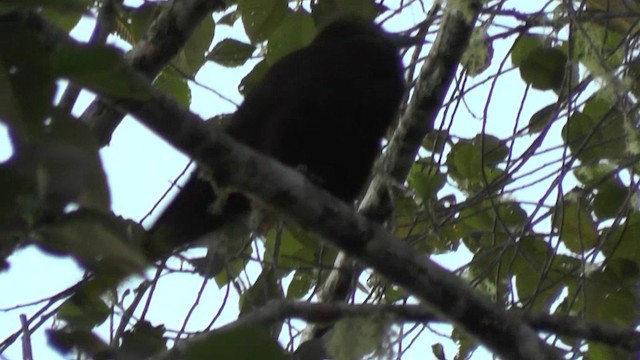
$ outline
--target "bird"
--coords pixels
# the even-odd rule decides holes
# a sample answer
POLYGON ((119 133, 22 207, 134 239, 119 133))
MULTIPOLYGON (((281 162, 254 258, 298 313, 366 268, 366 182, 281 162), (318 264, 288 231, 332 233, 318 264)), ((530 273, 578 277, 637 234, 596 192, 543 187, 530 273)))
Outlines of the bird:
MULTIPOLYGON (((234 114, 226 131, 233 139, 300 171, 318 186, 345 202, 353 203, 360 194, 369 176, 376 157, 380 152, 384 135, 395 117, 405 89, 402 63, 398 48, 387 33, 370 21, 352 17, 334 20, 320 30, 310 44, 283 57, 272 65, 259 83, 249 90, 243 102, 234 114)), ((211 211, 212 204, 219 198, 210 181, 195 171, 149 230, 150 234, 161 234, 163 245, 154 244, 161 253, 192 242, 218 229, 226 223, 247 213, 251 206, 250 200, 241 193, 229 194, 222 209, 211 211)))

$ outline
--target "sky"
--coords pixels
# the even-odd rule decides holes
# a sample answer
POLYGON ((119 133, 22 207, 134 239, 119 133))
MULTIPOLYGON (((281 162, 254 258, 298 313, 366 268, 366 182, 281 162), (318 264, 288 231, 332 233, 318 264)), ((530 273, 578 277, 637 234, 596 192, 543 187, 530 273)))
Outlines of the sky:
MULTIPOLYGON (((136 221, 142 219, 187 164, 189 160, 129 116, 115 131, 110 145, 100 151, 111 191, 113 212, 136 221)), ((7 289, 0 298, 0 309, 6 309, 16 304, 23 304, 47 297, 75 283, 82 275, 82 271, 72 260, 44 255, 31 246, 19 251, 10 258, 11 267, 8 272, 0 273, 0 289, 7 289)), ((483 123, 471 114, 482 114, 485 109, 485 100, 491 90, 493 102, 486 109, 488 113, 509 116, 516 114, 523 95, 513 89, 524 89, 517 71, 511 71, 500 79, 493 90, 486 85, 477 89, 466 105, 471 110, 465 115, 457 115, 452 132, 459 136, 471 138, 481 131, 483 123)), ((203 281, 198 277, 176 274, 163 279, 157 291, 148 317, 165 323, 168 328, 179 328, 203 281), (168 317, 167 309, 173 309, 168 317)), ((220 92, 237 104, 243 100, 235 86, 258 60, 253 60, 243 67, 230 70, 209 62, 195 79, 220 92)), ((217 114, 233 112, 236 106, 195 84, 190 84, 193 101, 190 109, 205 119, 217 114)), ((194 331, 209 321, 212 311, 222 305, 223 295, 213 283, 206 287, 204 295, 187 328, 194 331)), ((405 355, 405 359, 425 359, 424 354, 430 354, 434 342, 445 342, 445 352, 450 357, 456 350, 447 339, 430 334, 422 336, 405 355)), ((40 307, 34 306, 12 311, 0 311, 0 340, 19 329, 19 313, 31 314, 40 307)), ((553 94, 535 91, 526 102, 522 117, 526 123, 533 112, 543 106, 556 101, 553 94)), ((53 359, 64 358, 48 347, 42 331, 38 331, 33 337, 35 359, 53 359)), ((403 30, 424 16, 419 8, 404 14, 393 23, 388 24, 388 30, 403 30)), ((495 119, 487 123, 487 132, 502 138, 511 135, 513 119, 505 119, 504 123, 495 119)), ((239 21, 235 27, 217 26, 214 42, 227 37, 247 41, 239 21)), ((469 252, 434 258, 444 266, 453 270, 468 261, 469 252)), ((487 74, 493 74, 508 50, 513 39, 496 42, 494 60, 487 74)), ((92 28, 92 18, 85 18, 71 34, 78 39, 87 40, 92 28)), ((236 316, 237 295, 232 290, 225 322, 232 321, 236 316)), ((74 110, 74 115, 79 115, 92 99, 92 94, 83 92, 74 110)), ((22 354, 18 340, 0 359, 20 359, 22 354)), ((0 161, 11 155, 6 141, 0 140, 0 161)), ((449 327, 439 325, 432 327, 443 334, 449 334, 449 327)), ((122 42, 115 38, 110 38, 110 43, 126 47, 122 42)), ((559 136, 559 128, 552 129, 552 136, 559 136)), ((258 274, 257 264, 248 274, 258 274)), ((536 199, 538 192, 533 188, 531 198, 536 199)), ((101 334, 107 334, 108 328, 101 328, 101 334)), ((144 225, 153 223, 153 215, 144 225)), ((0 139, 7 136, 0 131, 0 139)), ((481 82, 481 77, 472 81, 481 82)), ((477 358, 486 358, 482 354, 477 358)))

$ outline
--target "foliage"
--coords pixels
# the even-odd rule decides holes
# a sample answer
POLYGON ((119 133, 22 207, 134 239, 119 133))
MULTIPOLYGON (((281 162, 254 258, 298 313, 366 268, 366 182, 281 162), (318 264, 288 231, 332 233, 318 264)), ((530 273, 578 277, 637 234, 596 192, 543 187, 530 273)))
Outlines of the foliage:
MULTIPOLYGON (((437 259, 502 308, 570 317, 631 331, 640 325, 638 282, 640 278, 640 219, 638 190, 640 139, 637 98, 640 91, 638 51, 638 2, 592 0, 584 2, 556 1, 528 6, 514 1, 486 1, 454 83, 442 85, 442 97, 447 97, 436 118, 413 121, 433 121, 433 129, 425 139, 405 181, 393 183, 393 215, 387 226, 398 239, 408 242, 420 256, 437 259)), ((0 266, 10 278, 10 255, 32 244, 52 255, 70 256, 91 275, 37 305, 42 308, 26 324, 32 332, 42 325, 34 321, 46 310, 55 319, 48 336, 54 348, 96 355, 112 352, 142 357, 164 354, 187 336, 204 331, 184 349, 185 358, 282 359, 300 343, 296 327, 289 317, 221 330, 217 313, 208 306, 205 316, 212 324, 193 330, 185 329, 209 280, 205 264, 209 259, 189 255, 160 266, 150 279, 120 284, 123 276, 143 272, 147 265, 142 247, 144 232, 138 223, 111 213, 110 190, 91 126, 57 106, 66 87, 60 80, 122 98, 145 99, 150 95, 141 89, 122 51, 100 43, 70 43, 54 48, 22 23, 6 21, 15 10, 41 9, 46 19, 68 33, 85 14, 99 12, 104 1, 71 0, 59 1, 3 1, 0 13, 0 41, 0 120, 8 129, 13 156, 0 165, 0 266), (169 275, 186 273, 202 282, 202 290, 194 295, 176 291, 173 296, 197 296, 180 329, 148 316, 143 298, 154 299, 154 287, 169 275), (95 333, 110 323, 121 324, 107 330, 109 343, 95 333)), ((423 44, 411 44, 404 62, 415 81, 441 23, 430 16, 443 14, 439 5, 421 19, 415 3, 388 9, 369 0, 298 2, 280 0, 239 0, 225 10, 206 17, 169 64, 152 77, 155 85, 184 105, 191 105, 193 85, 213 85, 189 82, 212 61, 227 69, 239 68, 247 74, 236 84, 223 85, 244 95, 280 57, 311 42, 319 26, 337 16, 358 13, 370 18, 385 19, 395 28, 408 29, 417 24, 423 44), (214 38, 216 30, 242 25, 247 39, 214 38)), ((338 253, 295 225, 274 228, 234 252, 235 256, 214 279, 225 302, 220 307, 238 312, 240 322, 277 300, 315 301, 338 253), (225 297, 234 289, 237 294, 237 308, 225 297)), ((422 329, 438 332, 421 321, 362 316, 344 319, 324 337, 347 332, 359 339, 329 338, 333 354, 352 352, 349 358, 385 353, 401 356, 422 329)), ((147 2, 135 8, 117 2, 113 30, 121 47, 143 46, 146 34, 168 7, 167 2, 147 2)), ((618 359, 634 357, 626 346, 550 329, 536 329, 569 358, 618 359)), ((406 304, 415 300, 392 280, 379 278, 373 269, 360 275, 355 303, 406 304)), ((446 328, 450 347, 434 342, 432 348, 436 358, 468 358, 481 345, 454 326, 446 328)), ((9 336, 0 343, 0 354, 19 337, 9 336)), ((322 314, 306 314, 308 319, 322 319, 322 314)))

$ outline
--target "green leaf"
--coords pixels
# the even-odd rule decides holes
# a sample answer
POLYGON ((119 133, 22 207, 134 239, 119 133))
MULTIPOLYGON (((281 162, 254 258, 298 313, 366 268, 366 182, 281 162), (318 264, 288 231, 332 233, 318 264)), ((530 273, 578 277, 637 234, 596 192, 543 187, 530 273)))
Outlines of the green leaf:
POLYGON ((595 164, 583 165, 574 170, 574 174, 579 181, 583 183, 587 187, 592 187, 597 185, 601 183, 604 179, 609 177, 617 171, 615 166, 609 163, 599 163, 595 164))
POLYGON ((68 326, 61 329, 47 330, 48 343, 55 349, 64 354, 68 354, 74 349, 79 353, 87 354, 88 358, 101 359, 114 358, 113 350, 99 337, 91 331, 83 329, 76 329, 68 326))
POLYGON ((520 66, 529 56, 531 52, 544 46, 544 38, 538 35, 524 34, 515 41, 512 49, 511 56, 511 61, 514 66, 520 66))
POLYGON ((579 61, 596 75, 602 75, 606 72, 611 71, 621 65, 625 59, 626 51, 623 44, 625 40, 625 35, 610 30, 611 29, 593 22, 586 22, 582 24, 581 31, 576 32, 574 40, 575 46, 574 57, 581 60, 579 61))
POLYGON ((437 168, 431 166, 431 159, 424 159, 417 162, 413 165, 407 180, 408 180, 410 186, 420 195, 423 200, 435 199, 438 191, 442 189, 446 182, 446 175, 440 173, 437 168))
POLYGON ((474 76, 478 75, 488 68, 490 66, 494 51, 492 42, 489 41, 489 37, 485 27, 474 28, 468 47, 463 54, 460 62, 470 76, 474 76))
POLYGON ((90 14, 93 4, 93 0, 68 0, 56 1, 44 0, 43 2, 42 14, 47 20, 66 31, 69 32, 79 23, 83 15, 87 15, 90 14))
MULTIPOLYGON (((590 360, 609 360, 613 359, 620 360, 637 360, 637 354, 633 354, 620 348, 609 346, 605 344, 593 341, 589 343, 589 347, 585 357, 583 358, 590 360)), ((621 19, 625 19, 622 16, 621 19)))
POLYGON ((97 295, 88 295, 85 293, 78 293, 65 301, 58 311, 57 316, 59 319, 67 322, 73 327, 88 330, 103 323, 111 313, 109 306, 97 295))
POLYGON ((255 359, 274 360, 287 360, 289 358, 279 344, 273 339, 269 333, 262 328, 248 326, 222 332, 213 332, 205 339, 198 341, 186 349, 184 359, 190 360, 214 359, 219 360, 251 360, 255 359))
POLYGON ((142 100, 149 98, 150 94, 145 85, 137 82, 132 68, 123 60, 121 52, 113 48, 93 45, 68 45, 57 47, 52 56, 52 65, 55 73, 62 77, 64 77, 81 86, 116 97, 127 98, 142 100))
POLYGON ((583 201, 579 199, 579 195, 571 193, 563 198, 556 206, 554 211, 552 220, 553 226, 559 233, 560 238, 564 243, 568 249, 578 254, 582 254, 594 248, 598 241, 598 236, 595 224, 592 219, 583 201))
POLYGON ((505 145, 495 138, 491 136, 485 136, 485 144, 482 143, 482 138, 478 136, 471 141, 461 140, 453 146, 447 157, 446 163, 449 170, 449 174, 459 185, 463 189, 472 192, 479 191, 487 185, 500 178, 504 174, 503 170, 494 167, 505 155, 508 151, 505 145), (485 156, 483 160, 483 152, 485 156))
POLYGON ((593 205, 594 214, 601 220, 615 217, 621 213, 626 204, 625 203, 629 193, 628 189, 619 181, 613 180, 609 180, 597 187, 597 193, 594 198, 593 205))
POLYGON ((284 295, 278 279, 273 270, 268 267, 265 267, 262 272, 251 287, 242 294, 240 301, 240 314, 243 315, 255 310, 273 300, 282 300, 284 295))
POLYGON ((232 39, 224 39, 217 44, 215 46, 207 56, 207 59, 227 67, 235 67, 243 65, 251 56, 255 50, 255 46, 232 39))
POLYGON ((315 278, 309 271, 300 269, 295 272, 287 289, 286 298, 291 300, 292 299, 300 299, 307 294, 308 294, 312 286, 315 282, 315 278))
POLYGON ((573 310, 581 312, 584 319, 590 321, 603 322, 624 328, 637 325, 640 315, 640 310, 637 305, 639 299, 636 293, 636 286, 621 286, 621 281, 611 269, 605 268, 606 269, 591 272, 585 280, 575 284, 569 284, 568 288, 569 292, 569 297, 575 299, 573 310))
MULTIPOLYGON (((366 318, 344 318, 336 323, 327 345, 327 351, 331 358, 336 359, 363 359, 367 354, 382 355, 389 345, 389 335, 391 323, 391 317, 383 315, 379 315, 366 318)), ((374 356, 374 358, 380 358, 383 356, 374 356)))
POLYGON ((120 15, 121 19, 115 29, 116 34, 122 39, 130 44, 134 44, 138 42, 148 30, 150 26, 153 22, 167 5, 165 2, 145 2, 137 7, 123 6, 120 15))
POLYGON ((140 243, 140 239, 135 237, 140 235, 139 224, 124 220, 115 216, 87 210, 80 210, 68 214, 51 224, 38 229, 38 233, 41 240, 38 244, 45 250, 55 254, 70 255, 84 266, 103 276, 117 278, 142 271, 149 264, 135 244, 140 243))
POLYGON ((269 66, 266 60, 262 60, 262 61, 255 65, 254 67, 240 82, 238 89, 241 94, 245 95, 256 85, 261 81, 266 74, 269 68, 269 66))
POLYGON ((122 336, 122 343, 120 350, 125 354, 124 357, 132 359, 135 358, 139 359, 148 358, 163 351, 166 351, 166 340, 164 337, 165 329, 164 325, 152 326, 150 322, 144 320, 136 323, 133 328, 124 332, 122 336))
POLYGON ((534 311, 548 312, 560 295, 567 284, 581 267, 579 260, 568 256, 556 255, 549 266, 552 256, 549 246, 540 239, 527 238, 519 242, 517 257, 509 260, 516 279, 516 286, 518 293, 518 297, 526 307, 534 311))
POLYGON ((284 268, 296 268, 314 262, 315 245, 313 250, 309 250, 304 244, 300 243, 295 235, 287 228, 282 229, 282 232, 277 229, 273 228, 265 235, 265 260, 269 260, 273 261, 273 255, 277 256, 277 261, 278 265, 284 268))
POLYGON ((206 16, 194 30, 185 45, 171 62, 186 76, 195 76, 195 75, 206 61, 205 55, 213 40, 215 32, 215 23, 211 16, 206 16))
POLYGON ((245 30, 252 43, 256 43, 266 40, 275 29, 279 27, 286 14, 291 11, 288 7, 287 0, 238 0, 238 9, 242 14, 242 19, 245 30))
POLYGON ((640 265, 640 246, 638 246, 638 239, 640 239, 640 214, 634 212, 623 222, 618 227, 605 229, 602 236, 605 240, 602 247, 602 250, 607 259, 628 259, 640 265))
POLYGON ((55 113, 47 134, 43 141, 36 144, 34 153, 37 166, 36 178, 39 194, 48 207, 61 209, 69 203, 73 202, 82 207, 106 212, 110 211, 110 193, 106 177, 98 151, 99 147, 92 131, 85 123, 68 119, 66 114, 55 113))
POLYGON ((602 159, 608 159, 617 160, 627 158, 625 135, 629 129, 624 123, 624 116, 617 111, 610 102, 603 97, 596 94, 586 102, 583 112, 574 112, 562 130, 562 136, 565 142, 570 148, 573 154, 586 163, 595 163, 602 159))
POLYGON ((175 99, 184 106, 188 108, 191 102, 191 92, 186 79, 170 67, 165 67, 155 79, 153 83, 155 87, 161 90, 175 99))
POLYGON ((27 131, 31 135, 41 134, 44 121, 51 111, 53 98, 56 87, 55 80, 51 73, 49 53, 47 49, 32 32, 21 24, 2 22, 0 26, 0 34, 12 34, 8 36, 0 36, 0 70, 3 71, 2 80, 2 99, 0 113, 3 117, 2 119, 15 129, 21 132, 27 131))
POLYGON ((557 90, 561 89, 565 77, 567 58, 562 50, 554 48, 538 48, 531 51, 523 60, 519 67, 521 76, 523 80, 534 88, 542 90, 547 90, 552 89, 557 90))
POLYGON ((555 118, 558 114, 558 104, 552 104, 547 106, 546 106, 539 110, 534 114, 532 116, 529 121, 529 131, 532 133, 538 133, 544 130, 555 118))
POLYGON ((497 165, 508 157, 509 153, 509 148, 505 144, 496 137, 491 135, 486 134, 483 136, 478 134, 472 141, 472 143, 483 156, 483 161, 485 166, 493 167, 497 165))
POLYGON ((269 37, 265 58, 269 64, 274 64, 281 58, 286 55, 309 44, 314 38, 316 31, 313 19, 309 14, 303 11, 296 11, 298 12, 288 13, 280 24, 269 37))
POLYGON ((422 145, 425 149, 434 153, 442 153, 446 144, 452 144, 453 142, 448 132, 439 130, 433 130, 428 133, 423 142, 422 145))

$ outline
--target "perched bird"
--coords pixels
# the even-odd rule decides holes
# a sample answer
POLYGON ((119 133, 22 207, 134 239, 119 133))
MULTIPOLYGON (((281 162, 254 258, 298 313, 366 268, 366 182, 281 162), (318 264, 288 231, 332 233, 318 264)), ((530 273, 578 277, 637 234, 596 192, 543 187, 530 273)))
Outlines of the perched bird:
MULTIPOLYGON (((343 201, 353 202, 361 192, 381 147, 381 141, 397 110, 404 90, 403 69, 397 48, 384 32, 377 26, 359 19, 348 18, 336 20, 323 28, 309 45, 282 58, 270 68, 260 83, 250 90, 243 103, 234 115, 227 130, 230 136, 262 153, 270 156, 291 167, 299 169, 315 183, 343 201)), ((188 243, 215 230, 229 219, 249 210, 249 200, 241 194, 230 194, 222 211, 213 214, 209 209, 217 196, 209 181, 203 179, 195 172, 174 200, 164 211, 151 229, 151 233, 160 233, 171 248, 188 243)))

